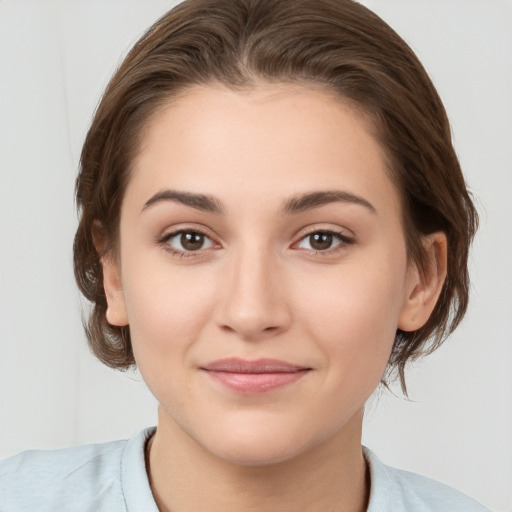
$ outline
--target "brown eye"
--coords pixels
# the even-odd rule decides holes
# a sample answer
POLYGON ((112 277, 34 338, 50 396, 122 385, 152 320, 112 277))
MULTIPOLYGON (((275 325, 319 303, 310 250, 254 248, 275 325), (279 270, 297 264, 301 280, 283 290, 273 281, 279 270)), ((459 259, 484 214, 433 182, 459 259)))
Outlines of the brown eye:
POLYGON ((331 233, 323 232, 320 232, 309 235, 309 239, 310 245, 312 249, 320 251, 329 249, 332 245, 334 237, 331 233))
POLYGON ((202 233, 194 231, 181 231, 170 234, 165 239, 165 243, 170 245, 175 251, 183 253, 191 252, 195 252, 213 247, 214 243, 209 237, 202 233))
POLYGON ((180 238, 180 242, 183 248, 188 251, 194 251, 198 250, 202 248, 204 244, 205 238, 203 234, 192 232, 185 232, 187 233, 182 233, 180 238))
POLYGON ((313 232, 303 237, 298 244, 299 248, 317 252, 326 252, 328 251, 344 245, 353 243, 352 239, 340 233, 328 231, 316 231, 318 232, 313 232))

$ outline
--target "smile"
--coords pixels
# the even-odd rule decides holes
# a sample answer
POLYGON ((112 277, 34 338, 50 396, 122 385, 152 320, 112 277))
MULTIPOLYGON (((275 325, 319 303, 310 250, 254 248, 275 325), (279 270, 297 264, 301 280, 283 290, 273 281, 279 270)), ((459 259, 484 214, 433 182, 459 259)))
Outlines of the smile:
POLYGON ((262 359, 254 361, 250 361, 239 359, 224 359, 207 364, 201 368, 208 376, 224 386, 238 393, 255 394, 269 392, 293 383, 305 376, 312 368, 297 366, 281 361, 269 359, 262 359))

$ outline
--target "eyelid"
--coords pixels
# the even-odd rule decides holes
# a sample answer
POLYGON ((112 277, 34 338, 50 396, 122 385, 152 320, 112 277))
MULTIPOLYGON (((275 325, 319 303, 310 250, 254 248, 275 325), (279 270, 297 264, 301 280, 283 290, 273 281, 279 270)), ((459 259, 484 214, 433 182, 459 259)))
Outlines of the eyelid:
MULTIPOLYGON (((222 248, 222 244, 218 241, 218 237, 211 234, 209 228, 197 225, 183 225, 172 228, 166 231, 158 238, 157 243, 173 254, 182 257, 198 257, 203 255, 213 249, 217 249, 222 248), (187 232, 200 234, 209 240, 212 245, 208 247, 195 250, 181 250, 170 245, 169 242, 172 238, 187 232)), ((300 234, 295 237, 296 241, 291 246, 291 248, 315 254, 328 256, 346 248, 346 246, 355 243, 355 237, 349 229, 337 227, 312 226, 308 228, 302 229, 300 234), (330 234, 340 241, 334 247, 323 250, 303 248, 297 247, 303 240, 316 233, 330 234)))
POLYGON ((316 250, 312 248, 311 249, 296 247, 300 250, 326 256, 328 255, 344 249, 348 245, 355 243, 355 237, 351 234, 347 234, 347 230, 340 228, 329 228, 316 227, 308 229, 306 232, 301 233, 296 242, 292 243, 292 248, 294 248, 309 236, 319 233, 329 234, 338 239, 340 242, 331 248, 323 250, 316 250))
POLYGON ((209 250, 221 247, 221 244, 217 241, 215 237, 208 233, 209 230, 201 227, 184 225, 176 228, 165 231, 163 235, 158 238, 157 243, 163 247, 167 251, 174 255, 178 255, 181 257, 197 257, 202 255, 209 250), (209 247, 201 248, 195 251, 183 250, 174 247, 168 242, 175 237, 184 233, 195 233, 203 236, 213 244, 209 247))
MULTIPOLYGON (((170 233, 166 238, 167 242, 169 242, 174 239, 180 237, 185 234, 191 234, 200 235, 205 241, 209 242, 208 247, 202 247, 196 251, 192 250, 188 250, 184 248, 183 249, 183 252, 198 252, 212 247, 214 243, 212 239, 206 235, 202 233, 195 231, 185 230, 183 231, 179 231, 174 233, 170 233)), ((182 249, 178 249, 181 251, 182 249)))

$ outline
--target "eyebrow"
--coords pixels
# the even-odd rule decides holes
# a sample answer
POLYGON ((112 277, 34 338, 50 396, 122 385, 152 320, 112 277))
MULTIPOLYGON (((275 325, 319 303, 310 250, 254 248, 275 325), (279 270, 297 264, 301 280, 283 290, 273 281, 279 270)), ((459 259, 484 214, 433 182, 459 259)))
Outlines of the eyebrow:
MULTIPOLYGON (((331 203, 338 202, 363 206, 373 213, 377 213, 376 208, 367 200, 362 197, 346 191, 328 190, 308 193, 294 197, 286 201, 283 206, 282 212, 289 215, 298 213, 323 206, 331 203)), ((146 201, 141 211, 141 213, 152 206, 159 203, 168 201, 180 203, 198 210, 218 214, 223 214, 225 210, 221 202, 215 197, 208 195, 166 189, 158 192, 146 201)))
POLYGON ((209 195, 192 193, 167 189, 158 192, 146 201, 141 211, 141 213, 152 206, 159 203, 168 201, 180 203, 198 210, 211 213, 220 214, 224 213, 224 209, 220 201, 214 197, 209 195))
POLYGON ((377 211, 376 208, 367 200, 362 197, 346 191, 330 190, 328 191, 321 191, 305 194, 292 198, 285 203, 283 210, 284 214, 293 214, 302 212, 311 209, 320 207, 331 203, 338 202, 363 206, 376 215, 377 211))

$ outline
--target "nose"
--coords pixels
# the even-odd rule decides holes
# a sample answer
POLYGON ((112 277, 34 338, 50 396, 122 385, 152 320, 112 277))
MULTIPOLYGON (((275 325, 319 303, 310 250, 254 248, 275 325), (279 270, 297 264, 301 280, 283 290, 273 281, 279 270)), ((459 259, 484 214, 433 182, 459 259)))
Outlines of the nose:
POLYGON ((291 322, 291 313, 282 270, 272 256, 260 248, 251 250, 248 248, 226 263, 225 273, 221 277, 221 296, 216 309, 216 321, 222 330, 237 333, 242 339, 254 341, 271 337, 288 330, 291 322))

